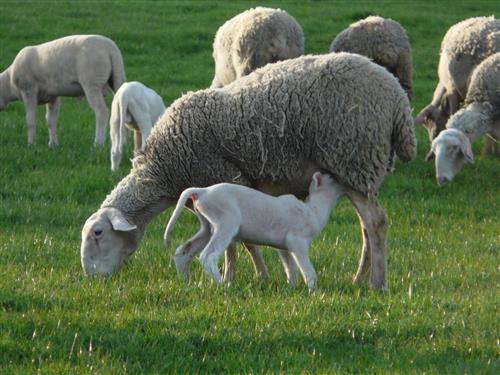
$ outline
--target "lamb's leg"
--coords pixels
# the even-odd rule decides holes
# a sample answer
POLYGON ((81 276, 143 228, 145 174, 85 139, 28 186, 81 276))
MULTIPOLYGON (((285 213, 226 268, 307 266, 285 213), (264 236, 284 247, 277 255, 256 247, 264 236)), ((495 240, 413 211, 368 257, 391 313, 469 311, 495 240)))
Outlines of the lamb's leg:
POLYGON ((215 282, 219 284, 222 283, 222 278, 218 266, 218 260, 222 254, 231 243, 238 230, 235 226, 231 225, 231 222, 222 218, 221 222, 225 225, 219 226, 221 225, 214 226, 212 235, 208 243, 200 255, 200 261, 208 275, 210 275, 215 282))
POLYGON ((146 113, 142 113, 140 114, 135 114, 134 119, 139 130, 141 138, 139 139, 136 138, 134 145, 134 150, 136 151, 144 148, 147 139, 151 131, 152 125, 152 121, 150 115, 146 113))
POLYGON ((103 145, 105 141, 105 135, 108 122, 109 114, 101 89, 94 87, 83 87, 84 91, 89 104, 95 113, 96 121, 96 126, 95 145, 103 145))
POLYGON ((500 144, 498 143, 487 134, 484 139, 484 143, 482 151, 482 155, 484 156, 493 155, 500 155, 500 144))
POLYGON ((278 249, 278 253, 287 277, 287 282, 291 285, 295 285, 298 277, 298 272, 297 265, 290 251, 286 250, 278 249))
POLYGON ((386 242, 388 227, 388 219, 384 211, 379 205, 374 196, 368 197, 353 191, 351 191, 347 194, 355 206, 359 216, 364 236, 364 242, 366 242, 365 233, 367 238, 367 247, 364 243, 360 264, 361 271, 360 279, 368 262, 364 257, 370 256, 369 262, 370 268, 370 287, 376 289, 387 290, 388 286, 387 281, 387 253, 386 242))
POLYGON ((200 253, 207 244, 210 238, 210 225, 207 220, 202 217, 197 215, 200 222, 201 226, 200 230, 192 238, 182 245, 177 248, 174 256, 173 257, 176 267, 178 275, 184 278, 188 278, 188 269, 193 257, 200 253))
POLYGON ((224 274, 224 282, 230 282, 230 281, 234 280, 237 255, 236 250, 236 243, 232 242, 227 249, 225 253, 224 274))
POLYGON ((140 131, 136 130, 133 131, 134 135, 134 152, 140 150, 142 147, 143 142, 144 138, 140 131))
POLYGON ((264 279, 269 277, 269 272, 259 247, 252 244, 244 243, 244 246, 250 255, 253 263, 255 272, 258 278, 264 279))
POLYGON ((61 98, 57 97, 52 100, 46 105, 46 120, 48 125, 49 133, 49 147, 53 147, 58 145, 57 132, 57 123, 60 107, 60 99, 61 98))
POLYGON ((310 293, 314 292, 316 285, 317 276, 314 268, 311 262, 308 254, 309 246, 309 242, 300 237, 294 236, 287 236, 287 240, 286 243, 302 274, 304 281, 308 287, 310 293))
POLYGON ((28 132, 28 144, 32 146, 35 142, 36 136, 36 111, 38 102, 37 99, 37 92, 22 92, 21 94, 23 102, 25 107, 26 115, 26 120, 28 132))

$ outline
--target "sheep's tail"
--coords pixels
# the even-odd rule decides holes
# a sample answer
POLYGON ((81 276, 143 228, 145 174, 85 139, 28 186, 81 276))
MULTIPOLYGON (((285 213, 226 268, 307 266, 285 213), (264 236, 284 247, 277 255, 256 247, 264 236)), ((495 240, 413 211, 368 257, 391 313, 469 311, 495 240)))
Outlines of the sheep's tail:
POLYGON ((197 200, 203 193, 205 189, 201 188, 188 188, 182 192, 180 196, 176 206, 170 218, 165 230, 164 234, 164 238, 165 246, 169 248, 171 241, 171 235, 174 226, 176 222, 181 214, 184 207, 188 199, 193 199, 193 201, 197 200))
POLYGON ((413 124, 413 120, 407 99, 401 102, 402 105, 397 108, 396 111, 392 134, 392 146, 398 157, 405 162, 412 160, 416 157, 417 151, 417 141, 415 133, 415 128, 413 124))
POLYGON ((111 53, 111 65, 112 69, 111 82, 110 86, 112 87, 114 93, 118 92, 117 91, 124 82, 126 82, 126 76, 124 66, 123 58, 117 46, 111 53))

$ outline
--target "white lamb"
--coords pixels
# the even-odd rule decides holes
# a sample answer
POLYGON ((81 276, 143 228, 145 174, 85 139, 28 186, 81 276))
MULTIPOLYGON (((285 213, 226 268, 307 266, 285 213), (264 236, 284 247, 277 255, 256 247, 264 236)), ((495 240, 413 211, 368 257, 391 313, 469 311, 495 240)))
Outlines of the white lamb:
POLYGON ((57 121, 60 105, 60 96, 78 97, 85 95, 96 116, 96 127, 95 144, 102 145, 105 140, 105 133, 109 115, 104 98, 110 86, 115 93, 126 79, 122 56, 117 46, 111 39, 98 35, 73 35, 38 45, 25 47, 19 52, 10 66, 0 74, 0 111, 11 101, 22 100, 25 106, 28 131, 28 144, 34 144, 36 132, 36 110, 38 104, 47 104, 47 111, 46 118, 49 129, 49 147, 58 145, 57 132, 57 121))
POLYGON ((134 131, 134 150, 142 149, 156 121, 165 112, 165 106, 163 100, 155 91, 136 81, 124 83, 116 93, 113 99, 111 110, 110 127, 111 149, 111 167, 112 171, 118 170, 122 155, 123 148, 126 142, 128 132, 127 127, 134 131))
POLYGON ((327 224, 331 211, 337 202, 345 193, 345 189, 328 175, 315 172, 309 188, 309 195, 305 202, 299 200, 293 195, 271 196, 245 186, 225 183, 213 185, 207 188, 191 188, 184 190, 167 225, 164 238, 167 246, 169 245, 171 232, 188 199, 192 199, 194 208, 202 227, 196 235, 177 249, 174 258, 179 274, 185 274, 192 258, 201 251, 200 260, 206 272, 218 283, 223 282, 218 267, 218 260, 226 248, 235 240, 262 245, 266 245, 290 251, 298 266, 310 292, 314 291, 316 283, 316 273, 308 255, 308 250, 312 241, 327 224))

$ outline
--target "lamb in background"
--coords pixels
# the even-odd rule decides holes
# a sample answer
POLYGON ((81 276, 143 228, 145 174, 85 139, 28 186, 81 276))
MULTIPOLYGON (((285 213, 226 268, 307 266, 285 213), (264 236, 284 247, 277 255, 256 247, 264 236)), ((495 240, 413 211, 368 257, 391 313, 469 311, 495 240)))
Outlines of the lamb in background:
POLYGON ((256 69, 269 63, 297 57, 304 53, 304 37, 302 28, 293 17, 283 10, 262 7, 258 7, 241 13, 224 23, 217 31, 213 45, 213 56, 215 63, 215 75, 210 88, 217 88, 222 87, 243 76, 247 75, 256 69))
POLYGON ((430 152, 427 157, 428 161, 435 159, 437 181, 440 186, 452 181, 455 176, 464 164, 473 162, 472 143, 484 134, 488 134, 497 144, 500 139, 500 53, 496 53, 483 61, 473 72, 465 100, 465 107, 460 110, 452 116, 446 125, 447 129, 443 131, 433 140, 430 152))
POLYGON ((306 196, 313 172, 320 170, 330 174, 342 186, 358 212, 362 229, 363 243, 359 266, 354 282, 359 283, 369 275, 369 284, 373 289, 388 289, 386 239, 389 220, 375 197, 396 155, 405 162, 416 156, 416 139, 408 99, 396 78, 384 68, 359 55, 342 53, 315 56, 306 56, 267 65, 221 89, 209 89, 185 94, 171 105, 153 129, 144 149, 134 159, 132 170, 105 199, 100 209, 87 220, 82 230, 81 263, 87 275, 109 275, 121 267, 137 248, 151 219, 170 205, 175 205, 182 191, 191 186, 208 186, 222 182, 238 183, 273 195, 292 194, 301 197, 306 196))
POLYGON ((189 188, 182 193, 175 209, 167 225, 164 237, 166 246, 169 246, 173 228, 184 207, 187 200, 191 199, 197 216, 202 226, 201 230, 186 243, 177 248, 174 257, 179 274, 187 274, 188 265, 194 256, 201 252, 200 260, 205 270, 217 283, 221 283, 222 279, 218 267, 218 261, 225 249, 232 241, 237 240, 263 245, 271 246, 290 251, 299 267, 310 292, 315 291, 316 281, 316 273, 308 255, 308 251, 312 241, 327 224, 330 214, 336 203, 345 192, 342 186, 336 184, 330 176, 316 172, 312 178, 307 199, 304 203, 291 194, 273 197, 245 186, 223 183, 204 188, 189 188))
POLYGON ((96 129, 95 144, 102 145, 105 140, 105 133, 108 120, 108 112, 104 98, 110 86, 115 93, 126 79, 122 56, 119 49, 111 39, 98 35, 73 35, 38 45, 25 47, 18 53, 13 62, 0 76, 0 110, 4 109, 7 104, 13 101, 22 100, 25 106, 28 131, 28 144, 34 144, 36 132, 36 108, 38 104, 47 104, 47 111, 46 118, 49 129, 49 147, 58 145, 57 132, 57 121, 60 105, 60 96, 66 96, 77 97, 85 95, 96 116, 96 129))
POLYGON ((347 52, 356 53, 368 57, 378 64, 386 68, 396 77, 407 94, 410 101, 412 96, 412 76, 413 72, 411 46, 405 30, 397 21, 376 16, 369 16, 369 17, 351 24, 348 28, 339 33, 332 42, 330 46, 330 52, 347 52))
MULTIPOLYGON (((449 119, 459 108, 460 103, 466 96, 471 75, 475 68, 486 58, 500 51, 500 21, 492 16, 470 18, 453 25, 447 32, 442 40, 438 70, 439 82, 435 89, 432 101, 415 118, 415 125, 423 124, 427 129, 431 143, 440 132, 444 130, 449 119)), ((491 141, 487 139, 483 153, 493 152, 491 141)))
POLYGON ((165 106, 163 100, 155 91, 136 81, 124 83, 115 94, 111 108, 110 128, 111 146, 111 167, 112 171, 118 170, 122 155, 123 148, 127 140, 128 128, 134 132, 134 150, 136 151, 144 147, 146 140, 150 133, 155 123, 165 110, 165 106))

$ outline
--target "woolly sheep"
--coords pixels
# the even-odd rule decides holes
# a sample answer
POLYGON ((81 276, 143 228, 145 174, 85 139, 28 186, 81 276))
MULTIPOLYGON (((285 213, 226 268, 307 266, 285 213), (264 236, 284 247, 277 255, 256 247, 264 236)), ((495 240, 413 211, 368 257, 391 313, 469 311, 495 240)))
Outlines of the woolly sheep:
POLYGON ((305 282, 310 292, 314 291, 316 283, 316 273, 308 255, 308 250, 312 241, 327 224, 330 214, 337 201, 344 193, 343 187, 336 184, 330 176, 316 172, 313 176, 307 199, 303 202, 290 194, 273 197, 245 186, 226 183, 217 184, 206 188, 189 188, 182 193, 175 209, 167 225, 164 237, 167 247, 171 241, 171 232, 187 201, 191 199, 202 228, 195 236, 176 250, 174 259, 179 272, 187 274, 187 268, 193 256, 201 252, 200 260, 205 270, 218 284, 222 281, 217 262, 227 246, 236 239, 262 245, 272 246, 289 251, 299 266, 305 282))
POLYGON ((356 53, 368 57, 378 64, 388 69, 398 80, 410 99, 412 95, 412 56, 410 43, 405 30, 397 21, 376 16, 370 16, 354 23, 337 35, 330 45, 330 52, 347 52, 356 53))
POLYGON ((496 53, 483 61, 473 72, 465 100, 465 107, 460 110, 452 116, 446 125, 447 129, 442 132, 433 140, 430 153, 427 157, 429 161, 435 158, 437 182, 440 186, 452 181, 454 177, 466 162, 473 162, 473 157, 471 144, 482 135, 487 133, 498 142, 500 138, 500 53, 496 53))
POLYGON ((127 127, 134 131, 134 151, 143 148, 152 128, 157 120, 165 110, 165 106, 163 100, 155 91, 136 81, 124 83, 115 94, 111 108, 110 128, 111 144, 111 167, 112 171, 116 171, 119 167, 122 155, 123 146, 125 145, 127 134, 127 127))
POLYGON ((213 56, 215 63, 215 75, 210 88, 217 88, 222 87, 264 65, 278 61, 298 57, 304 53, 304 37, 302 28, 293 17, 283 10, 260 7, 241 13, 224 23, 217 31, 213 45, 213 56))
POLYGON ((500 21, 492 16, 470 18, 453 25, 447 32, 442 42, 438 70, 439 82, 435 89, 432 101, 415 118, 415 125, 423 124, 428 130, 430 142, 444 129, 448 120, 459 108, 460 102, 465 98, 468 88, 470 77, 476 66, 489 56, 500 51, 500 21))
POLYGON ((111 39, 98 35, 73 35, 38 45, 25 47, 18 53, 13 62, 0 76, 0 111, 11 101, 22 100, 25 106, 28 131, 28 144, 34 144, 36 132, 36 108, 38 104, 47 104, 47 111, 46 118, 49 129, 49 147, 58 145, 57 132, 57 122, 60 106, 60 96, 66 96, 77 97, 85 95, 96 116, 96 130, 95 143, 99 145, 103 144, 105 140, 105 133, 108 120, 108 112, 104 97, 110 86, 115 93, 126 79, 122 56, 119 49, 111 39))
POLYGON ((376 289, 387 289, 387 264, 386 237, 389 220, 375 198, 395 154, 404 161, 414 159, 416 152, 416 139, 408 99, 395 77, 386 70, 363 56, 345 53, 305 56, 268 65, 222 89, 209 89, 186 94, 173 103, 154 127, 145 147, 134 160, 132 170, 105 199, 100 209, 87 220, 82 230, 81 259, 84 271, 89 275, 109 275, 122 266, 139 245, 149 221, 167 207, 175 204, 183 190, 191 186, 208 186, 222 182, 238 183, 274 195, 287 193, 305 197, 313 173, 318 170, 329 174, 346 189, 346 193, 357 210, 362 228, 363 244, 359 267, 354 282, 361 282, 370 270, 370 286, 376 289))

